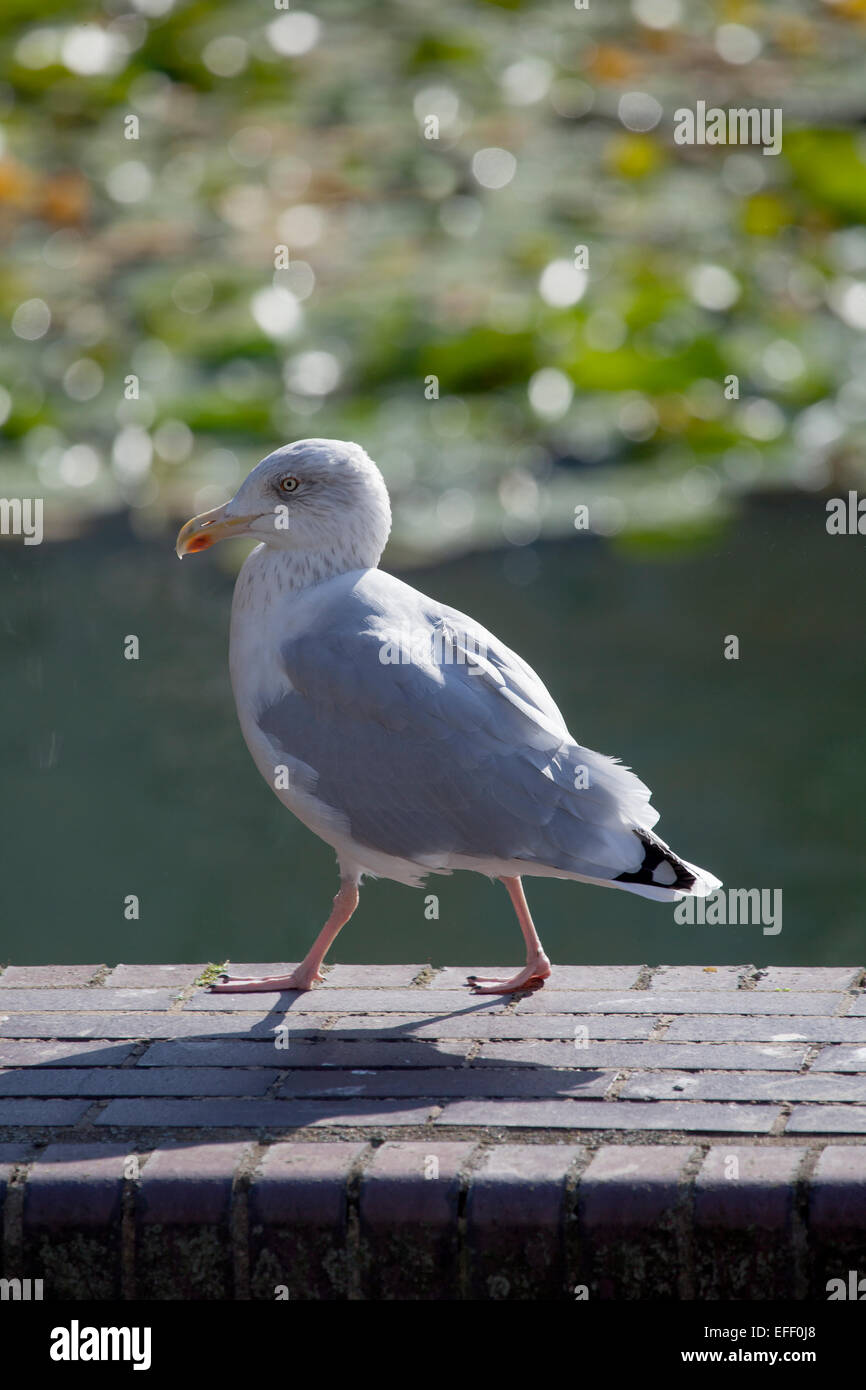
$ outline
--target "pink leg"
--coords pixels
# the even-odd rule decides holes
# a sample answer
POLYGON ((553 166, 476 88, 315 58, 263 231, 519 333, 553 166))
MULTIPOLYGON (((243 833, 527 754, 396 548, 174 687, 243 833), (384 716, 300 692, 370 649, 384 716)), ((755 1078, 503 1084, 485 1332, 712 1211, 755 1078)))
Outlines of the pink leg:
POLYGON ((211 991, 217 993, 246 992, 266 992, 290 990, 306 991, 310 989, 315 981, 321 981, 320 966, 329 948, 342 928, 356 909, 359 899, 358 886, 353 880, 343 879, 335 899, 331 914, 304 960, 288 975, 259 978, 233 978, 222 975, 220 982, 211 986, 211 991))
POLYGON ((551 963, 544 952, 529 911, 520 876, 502 878, 516 912, 526 946, 527 965, 524 969, 507 981, 493 980, 489 977, 468 976, 468 980, 476 994, 501 994, 514 992, 523 989, 537 989, 551 973, 551 963), (490 980, 488 987, 481 987, 480 980, 490 980))

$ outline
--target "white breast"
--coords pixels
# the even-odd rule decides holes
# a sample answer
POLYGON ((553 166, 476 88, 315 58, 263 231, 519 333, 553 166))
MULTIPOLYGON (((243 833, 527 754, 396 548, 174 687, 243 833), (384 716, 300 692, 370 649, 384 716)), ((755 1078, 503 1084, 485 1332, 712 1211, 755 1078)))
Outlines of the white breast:
POLYGON ((298 588, 293 582, 291 555, 259 545, 243 564, 236 584, 231 615, 229 666, 238 716, 245 742, 261 775, 286 807, 326 842, 338 847, 349 832, 345 816, 322 802, 313 794, 318 770, 288 755, 270 741, 257 722, 257 716, 266 708, 290 693, 293 687, 280 658, 281 647, 289 639, 300 635, 315 623, 320 604, 315 588, 298 588), (283 766, 288 769, 288 787, 276 784, 284 778, 276 774, 283 766))
POLYGON ((279 566, 273 563, 279 556, 261 544, 250 554, 239 573, 234 592, 231 617, 229 661, 231 680, 241 726, 247 737, 248 722, 257 710, 279 698, 290 690, 290 683, 279 663, 279 648, 284 637, 287 617, 285 598, 291 597, 280 583, 279 566))

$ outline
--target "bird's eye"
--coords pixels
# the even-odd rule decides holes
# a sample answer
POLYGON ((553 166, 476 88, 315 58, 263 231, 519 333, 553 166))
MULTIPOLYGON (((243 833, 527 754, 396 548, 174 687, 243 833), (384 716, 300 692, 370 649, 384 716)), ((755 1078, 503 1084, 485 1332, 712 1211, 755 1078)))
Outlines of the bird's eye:
POLYGON ((280 479, 279 486, 282 491, 289 493, 295 492, 299 485, 299 480, 294 475, 289 475, 280 479))

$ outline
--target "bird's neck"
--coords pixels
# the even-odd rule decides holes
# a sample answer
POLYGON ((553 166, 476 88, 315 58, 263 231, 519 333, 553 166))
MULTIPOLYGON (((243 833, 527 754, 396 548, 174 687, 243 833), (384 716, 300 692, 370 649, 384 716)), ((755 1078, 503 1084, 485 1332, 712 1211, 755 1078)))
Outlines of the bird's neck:
POLYGON ((328 551, 277 549, 263 544, 252 551, 242 567, 235 587, 234 606, 237 610, 268 607, 282 597, 314 587, 340 574, 356 570, 375 567, 377 560, 364 556, 328 551))

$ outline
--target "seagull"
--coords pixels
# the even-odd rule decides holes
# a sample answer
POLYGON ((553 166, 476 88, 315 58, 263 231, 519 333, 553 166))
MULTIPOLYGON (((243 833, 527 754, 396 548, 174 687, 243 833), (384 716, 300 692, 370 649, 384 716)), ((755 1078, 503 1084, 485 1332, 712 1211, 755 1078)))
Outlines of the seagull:
POLYGON ((708 895, 722 885, 713 875, 682 859, 651 831, 658 818, 647 787, 617 759, 592 751, 575 740, 542 680, 523 660, 471 617, 436 601, 378 567, 392 526, 389 494, 379 469, 359 444, 312 437, 278 448, 254 467, 231 500, 186 522, 176 539, 178 557, 198 552, 229 536, 259 540, 239 572, 234 592, 230 633, 230 674, 242 734, 260 773, 295 816, 336 851, 341 882, 331 912, 305 959, 288 974, 259 978, 219 977, 214 992, 306 990, 322 980, 321 965, 330 946, 355 910, 364 874, 420 887, 425 876, 469 869, 502 881, 514 907, 526 948, 526 965, 506 981, 470 974, 467 982, 477 994, 506 994, 539 987, 552 974, 521 885, 523 876, 553 877, 612 887, 661 901, 708 895))

